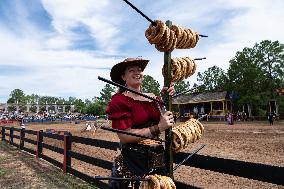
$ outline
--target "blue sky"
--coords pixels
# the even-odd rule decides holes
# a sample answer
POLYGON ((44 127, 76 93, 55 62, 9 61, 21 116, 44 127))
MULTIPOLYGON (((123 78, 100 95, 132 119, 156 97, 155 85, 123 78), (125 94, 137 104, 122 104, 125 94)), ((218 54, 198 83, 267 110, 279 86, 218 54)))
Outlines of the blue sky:
MULTIPOLYGON (((97 79, 98 75, 109 79, 109 68, 126 58, 141 56, 150 61, 144 73, 150 75, 163 84, 163 78, 161 72, 163 64, 163 53, 158 52, 154 47, 149 44, 144 34, 149 25, 148 21, 137 13, 122 0, 86 0, 82 1, 72 0, 0 0, 0 102, 6 102, 11 91, 17 88, 21 89, 27 94, 37 94, 67 98, 71 96, 83 99, 91 99, 95 96, 99 96, 99 93, 105 84, 97 79)), ((132 0, 131 2, 144 12, 147 16, 154 20, 158 19, 163 21, 170 20, 175 24, 190 28, 202 34, 209 35, 209 38, 201 38, 195 49, 177 50, 172 51, 172 57, 189 56, 194 57, 207 57, 207 59, 198 63, 197 72, 191 77, 187 79, 193 86, 198 72, 202 72, 215 64, 225 70, 229 67, 229 61, 237 51, 241 51, 245 47, 252 47, 255 43, 265 39, 272 40, 278 40, 284 44, 284 27, 283 23, 284 14, 283 10, 284 0, 214 0, 181 0, 177 1, 171 0, 156 1, 132 0)))

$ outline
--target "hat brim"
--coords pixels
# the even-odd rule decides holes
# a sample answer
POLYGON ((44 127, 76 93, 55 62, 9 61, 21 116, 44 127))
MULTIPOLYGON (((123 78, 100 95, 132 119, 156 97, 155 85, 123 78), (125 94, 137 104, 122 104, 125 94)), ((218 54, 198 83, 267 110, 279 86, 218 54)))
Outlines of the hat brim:
POLYGON ((137 60, 125 61, 118 63, 112 67, 110 74, 111 80, 122 85, 126 84, 125 83, 122 79, 121 75, 122 76, 125 72, 125 69, 129 66, 139 66, 143 72, 144 70, 147 65, 149 61, 150 60, 146 60, 140 59, 142 60, 137 60))

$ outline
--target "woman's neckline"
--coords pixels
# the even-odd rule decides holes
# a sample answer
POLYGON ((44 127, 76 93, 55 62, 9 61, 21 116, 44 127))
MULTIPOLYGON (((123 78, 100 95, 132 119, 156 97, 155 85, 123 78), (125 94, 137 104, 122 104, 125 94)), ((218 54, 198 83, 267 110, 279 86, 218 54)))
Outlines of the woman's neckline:
MULTIPOLYGON (((149 99, 149 100, 145 98, 145 100, 143 100, 135 99, 130 96, 126 95, 122 92, 121 93, 117 93, 119 94, 134 101, 143 102, 151 103, 154 101, 152 100, 149 99)), ((146 95, 150 93, 142 93, 146 95)))

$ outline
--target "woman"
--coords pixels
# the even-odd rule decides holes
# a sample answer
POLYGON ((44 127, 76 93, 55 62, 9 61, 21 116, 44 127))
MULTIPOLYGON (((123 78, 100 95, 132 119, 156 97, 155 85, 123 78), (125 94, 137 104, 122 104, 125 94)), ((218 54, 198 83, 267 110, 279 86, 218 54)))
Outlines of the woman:
MULTIPOLYGON (((119 129, 132 133, 150 137, 158 137, 159 134, 174 125, 174 118, 172 112, 168 111, 161 115, 161 111, 159 111, 160 105, 154 101, 150 100, 149 99, 125 90, 120 89, 112 98, 106 110, 110 120, 112 120, 112 128, 119 129)), ((121 145, 121 155, 116 158, 111 176, 118 177, 143 177, 149 174, 165 174, 164 158, 164 149, 162 144, 150 145, 141 144, 142 138, 124 134, 118 133, 121 145)), ((113 66, 110 74, 111 80, 138 92, 142 92, 143 71, 149 61, 135 58, 129 58, 113 66)), ((128 186, 132 187, 132 183, 110 181, 110 188, 127 188, 128 186)), ((173 87, 168 88, 164 88, 163 91, 167 91, 172 96, 174 92, 173 87)), ((154 94, 148 94, 147 95, 156 98, 154 94)), ((139 187, 139 183, 135 183, 135 188, 139 187)))

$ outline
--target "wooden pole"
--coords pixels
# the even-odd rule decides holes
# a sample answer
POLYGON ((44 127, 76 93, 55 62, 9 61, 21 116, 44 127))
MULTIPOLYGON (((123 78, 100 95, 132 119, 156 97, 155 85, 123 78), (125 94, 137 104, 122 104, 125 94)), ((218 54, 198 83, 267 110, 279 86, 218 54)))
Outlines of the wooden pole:
POLYGON ((24 144, 25 133, 25 129, 23 127, 20 132, 20 149, 23 150, 24 144))
POLYGON ((37 131, 37 145, 36 152, 36 156, 37 160, 39 158, 41 158, 43 150, 43 131, 41 130, 39 131, 37 131))
POLYGON ((63 168, 64 173, 67 173, 68 172, 68 168, 71 168, 71 157, 70 153, 72 144, 71 138, 72 136, 70 132, 68 135, 64 135, 64 153, 63 166, 62 170, 63 168))
MULTIPOLYGON (((166 142, 165 145, 165 161, 167 173, 167 176, 171 177, 173 180, 173 160, 172 141, 172 128, 170 128, 165 131, 165 140, 169 142, 166 142)), ((166 69, 164 80, 164 86, 170 86, 171 80, 171 52, 165 52, 164 55, 164 65, 166 69)), ((168 111, 172 111, 172 99, 167 93, 164 97, 164 101, 167 102, 166 107, 166 108, 168 111)), ((166 25, 169 27, 171 27, 172 23, 170 20, 166 21, 166 25)))

